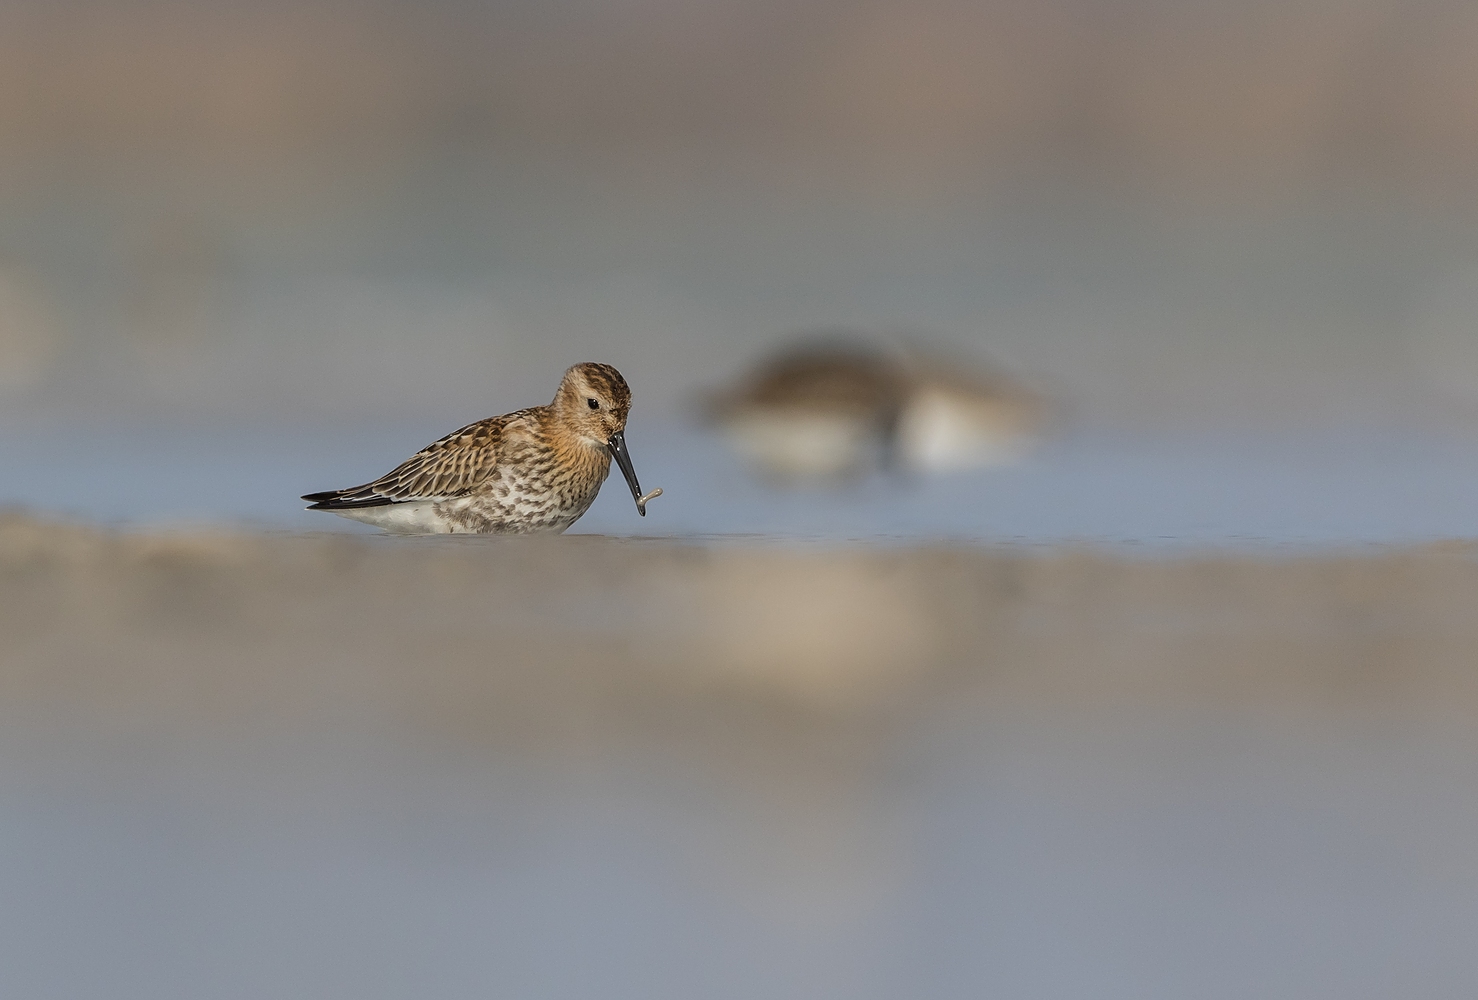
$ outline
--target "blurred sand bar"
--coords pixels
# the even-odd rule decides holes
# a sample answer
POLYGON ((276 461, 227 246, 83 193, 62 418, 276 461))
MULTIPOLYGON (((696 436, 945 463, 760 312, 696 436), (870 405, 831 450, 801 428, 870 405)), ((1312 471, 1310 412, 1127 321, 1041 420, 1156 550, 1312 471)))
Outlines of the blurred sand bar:
POLYGON ((1468 543, 1297 557, 1208 555, 1142 559, 1075 549, 778 547, 576 536, 549 539, 389 540, 341 535, 117 534, 12 515, 0 523, 0 698, 10 711, 32 719, 55 712, 113 726, 210 726, 222 720, 374 718, 418 730, 463 731, 496 740, 569 734, 594 721, 686 726, 738 703, 810 718, 880 720, 945 691, 972 690, 994 699, 1041 699, 1061 707, 1199 702, 1269 706, 1427 706, 1466 713, 1477 707, 1478 561, 1468 543))

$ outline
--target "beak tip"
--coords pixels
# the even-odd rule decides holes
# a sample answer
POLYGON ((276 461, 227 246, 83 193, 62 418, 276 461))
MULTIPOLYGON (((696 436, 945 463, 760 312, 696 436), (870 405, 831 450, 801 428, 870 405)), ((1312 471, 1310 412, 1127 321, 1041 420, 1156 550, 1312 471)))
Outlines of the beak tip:
POLYGON ((612 456, 619 466, 635 500, 639 515, 646 517, 645 503, 663 493, 660 488, 643 495, 625 446, 624 434, 618 430, 610 439, 608 447, 612 456))

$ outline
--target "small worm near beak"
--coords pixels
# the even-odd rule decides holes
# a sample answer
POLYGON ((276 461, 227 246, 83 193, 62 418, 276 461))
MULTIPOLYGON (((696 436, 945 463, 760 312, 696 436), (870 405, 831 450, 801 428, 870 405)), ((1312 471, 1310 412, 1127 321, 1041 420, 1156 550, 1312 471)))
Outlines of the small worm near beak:
POLYGON ((663 494, 662 488, 657 488, 639 497, 636 502, 640 514, 645 517, 645 506, 651 500, 663 494))

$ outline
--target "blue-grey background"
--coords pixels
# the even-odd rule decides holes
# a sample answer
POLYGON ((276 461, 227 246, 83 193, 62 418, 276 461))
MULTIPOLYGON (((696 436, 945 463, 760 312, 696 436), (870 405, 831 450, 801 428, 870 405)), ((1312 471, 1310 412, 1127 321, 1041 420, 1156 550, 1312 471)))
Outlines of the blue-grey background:
POLYGON ((967 537, 1393 540, 1463 534, 1478 421, 1478 69, 1478 21, 1464 4, 1099 2, 743 5, 645 2, 415 4, 5 3, 0 75, 0 456, 9 470, 0 500, 115 521, 246 520, 302 528, 335 520, 298 516, 296 494, 365 481, 456 425, 547 399, 564 366, 583 359, 617 363, 637 391, 632 445, 669 494, 644 523, 598 508, 585 531, 826 533, 967 537), (955 504, 896 496, 838 520, 829 496, 769 505, 726 476, 691 425, 691 402, 794 334, 840 329, 911 337, 998 364, 1053 400, 1060 447, 1028 471, 954 480, 955 504), (1100 497, 1097 514, 1060 513, 1063 495, 1100 497))
MULTIPOLYGON (((589 359, 617 364, 637 394, 629 438, 644 484, 666 490, 642 521, 615 482, 576 530, 773 546, 927 543, 1040 548, 1082 542, 1122 555, 1288 559, 1471 537, 1478 520, 1478 11, 1457 0, 1041 0, 739 3, 734 0, 449 0, 271 3, 0 0, 0 503, 131 530, 361 531, 360 525, 302 511, 298 493, 362 483, 463 422, 547 400, 566 365, 589 359), (1022 465, 916 482, 878 475, 853 485, 778 492, 749 477, 692 417, 693 400, 793 334, 824 329, 907 335, 997 363, 1054 402, 1053 434, 1022 465)), ((1463 705, 1286 708, 1274 680, 1256 704, 1129 704, 1087 720, 1063 705, 901 708, 887 740, 801 735, 804 781, 782 764, 669 774, 664 753, 608 755, 567 767, 558 738, 514 754, 462 753, 328 717, 161 734, 121 707, 72 725, 7 726, 0 764, 0 994, 19 996, 1300 997, 1469 996, 1475 977, 1474 745, 1463 705)), ((1352 613, 1340 638, 1381 671, 1383 622, 1352 613)), ((745 722, 733 742, 767 747, 771 730, 745 722)), ((32 661, 6 645, 7 669, 24 676, 32 661)))

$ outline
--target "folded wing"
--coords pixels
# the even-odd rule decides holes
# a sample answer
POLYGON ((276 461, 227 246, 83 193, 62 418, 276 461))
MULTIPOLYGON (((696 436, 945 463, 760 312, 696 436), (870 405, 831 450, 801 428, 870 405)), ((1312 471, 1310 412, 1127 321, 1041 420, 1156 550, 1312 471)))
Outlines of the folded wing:
POLYGON ((506 424, 523 416, 525 411, 473 423, 442 438, 423 449, 389 473, 367 484, 347 489, 306 494, 301 498, 311 502, 310 510, 333 510, 387 505, 395 503, 444 500, 470 493, 495 470, 506 424))

